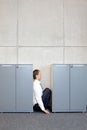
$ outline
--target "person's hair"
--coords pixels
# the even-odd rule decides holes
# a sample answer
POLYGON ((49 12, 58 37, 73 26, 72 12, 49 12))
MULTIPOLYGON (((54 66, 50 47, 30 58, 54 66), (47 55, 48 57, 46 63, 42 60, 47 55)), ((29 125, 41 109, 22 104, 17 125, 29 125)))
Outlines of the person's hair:
POLYGON ((33 79, 36 79, 36 75, 38 75, 40 71, 41 70, 35 69, 33 72, 33 79))

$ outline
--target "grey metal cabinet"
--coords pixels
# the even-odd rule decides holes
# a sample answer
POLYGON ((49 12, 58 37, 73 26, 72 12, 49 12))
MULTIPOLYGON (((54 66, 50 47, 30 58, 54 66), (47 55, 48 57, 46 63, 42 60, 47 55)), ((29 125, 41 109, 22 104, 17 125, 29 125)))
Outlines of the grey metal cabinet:
POLYGON ((77 64, 73 65, 70 65, 70 111, 78 111, 78 112, 82 111, 86 111, 87 99, 87 65, 77 64))
POLYGON ((52 111, 55 112, 61 112, 59 111, 64 112, 69 111, 69 65, 53 65, 52 68, 52 75, 53 79, 51 80, 53 80, 52 85, 53 86, 52 89, 52 111))
POLYGON ((0 65, 0 112, 15 112, 15 65, 0 65))
POLYGON ((17 65, 13 64, 15 65, 8 64, 10 65, 5 64, 7 65, 0 65, 0 112, 32 112, 33 110, 33 78, 32 74, 33 66, 29 64, 25 65, 24 64, 22 65, 17 65))
POLYGON ((52 97, 52 111, 55 112, 81 112, 86 111, 87 105, 87 65, 79 64, 68 65, 62 64, 56 64, 52 65, 52 88, 53 92, 52 97))
POLYGON ((33 79, 32 72, 32 65, 16 65, 16 111, 19 112, 32 112, 33 110, 32 103, 33 105, 33 86, 32 88, 33 84, 32 83, 33 79))

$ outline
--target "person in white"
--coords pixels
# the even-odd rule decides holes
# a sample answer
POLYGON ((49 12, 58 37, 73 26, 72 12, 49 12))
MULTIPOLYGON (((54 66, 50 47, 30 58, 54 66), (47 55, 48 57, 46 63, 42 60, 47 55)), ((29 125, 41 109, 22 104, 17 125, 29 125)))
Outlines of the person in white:
POLYGON ((33 107, 34 111, 42 111, 47 114, 49 114, 51 113, 47 110, 50 110, 51 111, 50 107, 51 109, 51 90, 48 88, 47 88, 43 91, 40 80, 41 80, 41 74, 40 70, 37 69, 33 71, 33 80, 34 78, 33 85, 33 107))

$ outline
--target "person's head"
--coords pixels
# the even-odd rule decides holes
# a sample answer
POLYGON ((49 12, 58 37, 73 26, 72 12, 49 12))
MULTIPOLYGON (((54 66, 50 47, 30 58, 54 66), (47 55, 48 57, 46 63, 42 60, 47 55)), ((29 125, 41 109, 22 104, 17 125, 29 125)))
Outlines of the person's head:
POLYGON ((36 80, 34 79, 41 80, 41 74, 40 70, 36 69, 33 71, 33 79, 36 80))

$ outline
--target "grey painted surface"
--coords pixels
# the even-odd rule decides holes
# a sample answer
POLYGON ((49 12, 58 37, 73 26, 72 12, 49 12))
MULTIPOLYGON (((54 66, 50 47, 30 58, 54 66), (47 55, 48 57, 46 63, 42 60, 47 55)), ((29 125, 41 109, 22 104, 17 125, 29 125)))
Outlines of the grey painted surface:
POLYGON ((70 82, 71 80, 70 85, 70 91, 71 89, 70 94, 70 111, 86 111, 87 99, 87 65, 72 65, 70 68, 71 72, 70 70, 70 78, 71 78, 70 82))
POLYGON ((14 112, 15 110, 15 65, 0 65, 0 112, 14 112))
POLYGON ((0 112, 32 112, 33 110, 33 83, 32 85, 33 81, 32 70, 32 65, 15 65, 15 64, 13 65, 9 64, 11 65, 6 65, 2 64, 4 65, 0 65, 0 112))
POLYGON ((53 94, 52 107, 52 111, 55 112, 81 112, 86 111, 87 101, 87 65, 81 64, 75 64, 73 65, 53 65, 53 94))
POLYGON ((16 68, 16 111, 19 112, 32 112, 33 110, 33 104, 32 106, 33 102, 33 83, 32 85, 33 81, 32 83, 33 79, 31 78, 33 78, 32 73, 32 65, 17 65, 16 68))
POLYGON ((53 97, 52 104, 53 102, 52 107, 52 111, 55 112, 61 112, 59 111, 64 112, 69 111, 69 65, 53 65, 53 86, 52 90, 53 88, 53 92, 52 99, 53 97))

